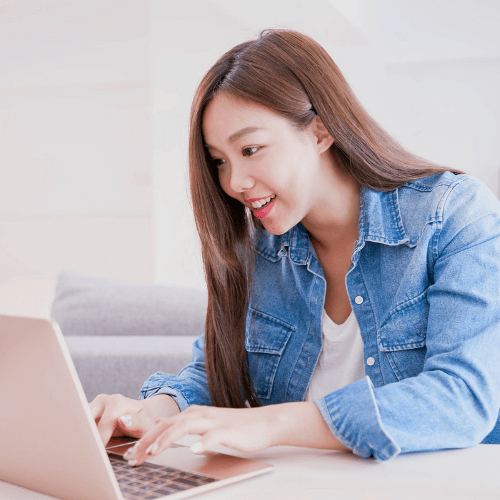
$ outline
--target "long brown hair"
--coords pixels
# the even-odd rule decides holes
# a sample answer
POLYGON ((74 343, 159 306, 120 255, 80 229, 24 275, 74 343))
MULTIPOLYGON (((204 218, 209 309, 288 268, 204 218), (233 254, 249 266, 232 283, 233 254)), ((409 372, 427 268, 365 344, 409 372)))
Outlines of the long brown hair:
POLYGON ((201 239, 203 260, 208 290, 208 306, 205 329, 205 364, 212 405, 228 407, 244 407, 246 399, 252 407, 260 404, 250 377, 245 348, 245 322, 250 290, 251 271, 254 255, 252 234, 261 227, 244 205, 225 194, 219 184, 217 172, 204 145, 202 126, 203 112, 207 105, 218 93, 223 92, 264 106, 286 118, 299 130, 304 130, 317 114, 334 139, 331 151, 337 164, 344 168, 359 184, 378 190, 393 190, 411 180, 446 170, 407 151, 371 118, 356 98, 335 63, 324 49, 312 39, 298 32, 278 29, 263 31, 257 39, 238 45, 222 56, 202 79, 194 97, 191 113, 189 151, 190 188, 196 224, 201 239))

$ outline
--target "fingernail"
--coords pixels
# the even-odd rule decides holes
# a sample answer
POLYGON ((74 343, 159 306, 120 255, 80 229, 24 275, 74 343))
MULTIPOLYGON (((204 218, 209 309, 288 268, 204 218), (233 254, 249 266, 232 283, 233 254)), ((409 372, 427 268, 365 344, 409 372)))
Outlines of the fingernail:
POLYGON ((129 460, 135 453, 136 449, 136 446, 134 446, 130 448, 124 453, 123 457, 125 460, 129 460))
POLYGON ((157 451, 158 447, 158 443, 156 442, 155 442, 149 446, 146 450, 146 453, 151 455, 155 453, 157 451))
POLYGON ((198 453, 200 452, 202 448, 202 443, 200 442, 198 442, 194 444, 190 448, 193 453, 198 453))
POLYGON ((132 424, 132 420, 130 416, 128 415, 123 415, 125 416, 121 416, 120 419, 122 422, 126 427, 130 427, 132 424))
POLYGON ((135 466, 137 464, 137 460, 129 460, 128 463, 128 465, 133 466, 135 466))

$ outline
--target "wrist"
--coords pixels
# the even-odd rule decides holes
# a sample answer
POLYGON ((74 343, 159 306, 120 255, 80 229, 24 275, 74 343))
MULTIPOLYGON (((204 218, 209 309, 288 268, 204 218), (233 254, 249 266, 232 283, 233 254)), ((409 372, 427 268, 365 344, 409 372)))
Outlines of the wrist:
POLYGON ((336 439, 323 418, 319 409, 314 402, 296 402, 294 403, 286 403, 274 405, 275 412, 273 422, 273 446, 286 445, 347 451, 351 451, 336 439))
POLYGON ((163 417, 169 417, 181 412, 180 411, 179 408, 172 396, 165 394, 158 394, 143 400, 145 405, 153 415, 154 415, 155 419, 163 417))

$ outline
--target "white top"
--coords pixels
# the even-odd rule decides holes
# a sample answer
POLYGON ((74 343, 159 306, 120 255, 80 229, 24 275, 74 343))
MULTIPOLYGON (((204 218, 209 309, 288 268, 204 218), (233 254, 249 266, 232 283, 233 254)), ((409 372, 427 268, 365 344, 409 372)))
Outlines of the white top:
POLYGON ((322 322, 322 350, 308 387, 304 401, 311 401, 322 398, 332 392, 360 379, 365 376, 363 357, 363 344, 358 323, 353 311, 343 324, 337 325, 327 314, 323 309, 322 322))

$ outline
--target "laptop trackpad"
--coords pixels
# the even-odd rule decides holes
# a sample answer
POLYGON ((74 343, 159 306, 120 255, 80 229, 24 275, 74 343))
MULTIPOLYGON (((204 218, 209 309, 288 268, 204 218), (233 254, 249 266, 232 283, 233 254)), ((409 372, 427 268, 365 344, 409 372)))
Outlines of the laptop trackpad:
MULTIPOLYGON (((269 464, 246 458, 245 459, 215 452, 208 451, 199 455, 192 453, 189 447, 174 443, 170 448, 166 450, 158 456, 149 458, 147 462, 201 474, 220 479, 226 479, 242 475, 251 476, 264 470, 272 468, 269 464)), ((107 452, 122 456, 127 450, 137 442, 137 439, 125 438, 112 438, 106 448, 107 452)))

